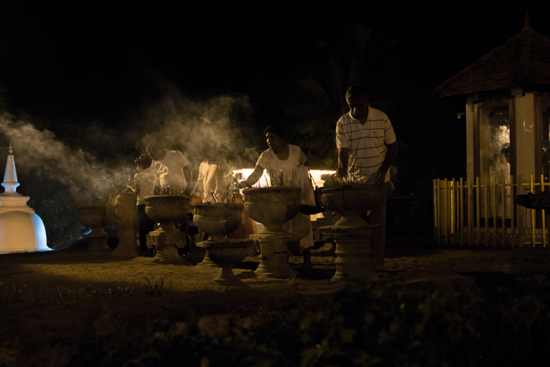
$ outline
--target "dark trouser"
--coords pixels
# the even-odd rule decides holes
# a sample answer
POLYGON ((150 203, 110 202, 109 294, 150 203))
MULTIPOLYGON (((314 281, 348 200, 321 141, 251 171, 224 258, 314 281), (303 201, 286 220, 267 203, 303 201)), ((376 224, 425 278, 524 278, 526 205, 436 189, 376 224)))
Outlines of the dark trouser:
POLYGON ((146 239, 147 234, 153 230, 155 222, 148 217, 145 212, 146 204, 141 204, 136 207, 139 226, 139 236, 140 250, 145 252, 147 250, 146 239))
POLYGON ((385 234, 386 226, 386 213, 387 193, 389 185, 389 182, 385 182, 383 186, 380 201, 371 209, 370 213, 367 218, 367 222, 370 224, 382 224, 381 232, 373 238, 372 249, 372 257, 371 257, 373 265, 382 265, 384 262, 385 234))

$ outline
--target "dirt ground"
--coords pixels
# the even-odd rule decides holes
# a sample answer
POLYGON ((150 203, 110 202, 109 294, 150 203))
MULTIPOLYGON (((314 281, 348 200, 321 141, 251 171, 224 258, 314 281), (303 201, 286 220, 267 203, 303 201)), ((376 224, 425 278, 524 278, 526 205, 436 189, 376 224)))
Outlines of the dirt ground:
MULTIPOLYGON (((339 289, 342 285, 330 281, 334 273, 334 250, 329 242, 323 247, 312 252, 313 270, 305 272, 300 270, 301 257, 290 257, 291 266, 299 271, 294 279, 280 280, 256 279, 253 272, 258 265, 258 257, 247 257, 243 263, 236 265, 234 271, 247 287, 230 287, 222 286, 213 281, 220 269, 207 267, 191 266, 182 263, 166 264, 155 263, 153 258, 139 257, 128 259, 116 258, 107 253, 90 253, 78 245, 66 250, 37 253, 5 254, 0 256, 0 291, 13 288, 31 292, 47 292, 61 296, 83 289, 111 294, 115 298, 136 295, 148 300, 148 294, 165 299, 174 298, 183 299, 204 309, 212 307, 218 311, 234 307, 237 302, 241 304, 270 301, 302 295, 315 296, 330 295, 339 289)), ((427 281, 433 281, 443 284, 451 278, 450 282, 482 283, 490 278, 513 276, 532 271, 543 271, 549 267, 548 250, 544 248, 471 248, 449 247, 435 245, 428 239, 406 241, 387 241, 384 267, 377 272, 378 281, 395 281, 405 284, 427 281)), ((202 260, 203 252, 199 249, 187 256, 194 265, 202 260)))
MULTIPOLYGON (((213 279, 219 269, 186 265, 182 263, 158 264, 151 258, 118 259, 107 253, 90 253, 78 246, 59 251, 0 255, 0 336, 4 342, 0 346, 0 358, 15 360, 22 358, 24 346, 36 346, 37 350, 54 353, 57 345, 74 340, 84 340, 91 329, 98 335, 108 335, 130 323, 147 328, 163 322, 193 327, 209 335, 221 333, 231 322, 248 329, 261 322, 263 316, 305 310, 318 310, 334 301, 334 294, 349 282, 331 282, 335 270, 334 250, 330 244, 312 252, 313 270, 305 272, 299 270, 295 279, 279 280, 263 280, 254 277, 253 271, 258 265, 258 257, 248 257, 234 268, 247 287, 227 287, 217 284, 213 279)), ((547 248, 457 248, 436 246, 428 240, 388 241, 384 266, 376 275, 376 282, 390 282, 393 286, 414 291, 416 286, 434 282, 441 291, 466 292, 475 285, 487 288, 496 287, 523 273, 547 271, 550 263, 547 248)), ((193 264, 202 260, 203 253, 197 250, 188 257, 193 264)), ((299 269, 301 257, 291 257, 290 262, 294 268, 299 269)))

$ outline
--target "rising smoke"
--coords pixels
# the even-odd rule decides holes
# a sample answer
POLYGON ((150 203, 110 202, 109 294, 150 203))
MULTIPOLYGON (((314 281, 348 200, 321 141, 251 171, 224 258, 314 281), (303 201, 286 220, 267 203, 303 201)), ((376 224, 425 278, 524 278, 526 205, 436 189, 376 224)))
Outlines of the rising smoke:
POLYGON ((147 133, 142 136, 137 146, 142 151, 152 141, 156 141, 166 148, 179 150, 192 162, 196 162, 195 172, 198 168, 200 145, 206 140, 212 141, 219 155, 236 168, 253 167, 258 156, 257 149, 260 145, 261 129, 254 126, 251 120, 251 106, 247 96, 232 96, 224 95, 211 98, 205 101, 195 101, 183 96, 171 83, 163 82, 162 87, 164 98, 159 102, 149 106, 142 112, 142 118, 148 128, 147 133))
POLYGON ((254 139, 249 136, 261 135, 251 127, 249 113, 250 108, 248 96, 218 96, 203 102, 195 101, 185 97, 169 83, 163 82, 164 97, 159 102, 151 104, 139 113, 139 123, 123 132, 108 130, 98 125, 82 125, 69 127, 75 131, 69 139, 73 140, 68 144, 64 143, 50 130, 37 128, 32 122, 15 118, 7 114, 0 115, 0 135, 12 142, 18 172, 30 172, 35 177, 53 179, 68 187, 73 197, 81 203, 107 195, 112 191, 128 184, 134 173, 133 161, 139 153, 144 153, 147 145, 152 141, 156 141, 166 148, 179 150, 191 161, 194 178, 200 162, 198 154, 201 143, 207 139, 213 141, 219 154, 236 168, 253 165, 257 156, 257 151, 254 147, 254 139), (132 149, 125 148, 122 142, 133 140, 132 149), (89 151, 93 149, 97 153, 102 152, 101 159, 89 151))
POLYGON ((83 203, 107 194, 111 188, 127 183, 132 176, 131 167, 127 166, 112 167, 104 164, 91 154, 81 149, 71 148, 59 140, 55 134, 48 130, 40 130, 28 121, 18 120, 11 116, 5 114, 0 116, 0 133, 5 137, 5 141, 9 140, 13 146, 17 171, 30 175, 37 180, 53 180, 69 188, 70 192, 76 201, 83 203))
POLYGON ((180 150, 190 162, 194 180, 196 178, 200 160, 198 152, 202 142, 207 139, 215 143, 218 154, 235 168, 253 167, 258 155, 258 147, 262 145, 261 128, 253 127, 249 99, 245 96, 217 96, 202 102, 185 97, 170 82, 163 82, 158 84, 163 96, 157 102, 148 104, 140 111, 133 111, 135 116, 131 123, 114 128, 109 128, 99 122, 89 123, 60 121, 46 122, 28 117, 17 118, 0 110, 0 160, 5 163, 9 142, 13 145, 15 161, 21 186, 18 191, 31 197, 29 203, 43 219, 46 226, 49 246, 56 247, 62 246, 81 235, 83 228, 76 218, 76 208, 81 205, 98 204, 106 201, 110 194, 116 193, 128 185, 136 172, 133 162, 138 155, 145 152, 145 147, 152 141, 157 141, 167 149, 180 150), (45 127, 56 126, 59 136, 45 127))

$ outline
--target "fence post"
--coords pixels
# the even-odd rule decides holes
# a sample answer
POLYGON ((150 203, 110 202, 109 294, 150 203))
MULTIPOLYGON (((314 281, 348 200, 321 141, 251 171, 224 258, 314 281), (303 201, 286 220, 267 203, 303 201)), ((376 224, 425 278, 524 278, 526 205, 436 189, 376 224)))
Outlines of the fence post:
POLYGON ((488 178, 486 178, 482 181, 486 183, 483 186, 483 191, 484 213, 485 222, 484 229, 484 234, 485 244, 488 248, 489 244, 489 198, 488 200, 490 192, 489 189, 490 180, 489 178, 489 183, 487 183, 488 178))
MULTIPOLYGON (((524 245, 524 234, 525 224, 524 222, 525 208, 521 207, 521 208, 516 205, 517 212, 518 214, 518 219, 517 217, 518 223, 519 244, 522 248, 524 245)), ((517 181, 517 194, 518 196, 523 194, 523 185, 522 176, 518 174, 517 181)))
POLYGON ((450 207, 450 235, 452 236, 453 240, 453 245, 456 245, 456 210, 457 206, 456 199, 456 192, 455 194, 456 186, 456 182, 454 178, 453 177, 451 181, 450 194, 450 200, 451 198, 450 207))
MULTIPOLYGON (((545 211, 543 208, 542 213, 542 247, 546 247, 546 218, 545 211)), ((541 192, 544 192, 544 175, 541 175, 541 192)))
POLYGON ((502 189, 501 193, 502 205, 502 219, 501 217, 502 223, 502 234, 501 239, 502 237, 502 246, 505 247, 506 245, 506 227, 505 223, 506 215, 506 195, 505 197, 506 189, 506 185, 505 178, 506 177, 502 176, 502 189))
POLYGON ((448 216, 449 212, 448 207, 448 181, 445 177, 443 188, 444 192, 444 196, 442 201, 443 203, 443 218, 444 224, 443 226, 444 230, 443 234, 445 239, 445 244, 448 245, 449 243, 449 225, 448 216))
POLYGON ((467 201, 468 209, 467 207, 468 213, 468 219, 467 217, 468 223, 468 240, 471 247, 473 245, 472 228, 472 210, 471 206, 472 194, 472 185, 471 183, 472 179, 468 179, 467 184, 467 201))
POLYGON ((515 201, 514 188, 514 177, 512 174, 510 177, 510 207, 511 227, 510 225, 511 231, 511 246, 514 247, 516 243, 516 229, 514 225, 516 221, 516 225, 518 220, 514 221, 516 213, 515 201))
POLYGON ((460 189, 459 194, 459 200, 460 204, 459 207, 460 209, 459 226, 461 241, 461 246, 464 246, 464 188, 463 179, 462 176, 459 180, 459 185, 460 189))
MULTIPOLYGON (((532 209, 531 210, 531 222, 532 242, 532 247, 536 247, 536 210, 532 209)), ((534 186, 534 180, 533 175, 530 175, 530 191, 531 193, 535 193, 534 186)))
POLYGON ((481 246, 481 241, 480 220, 480 185, 480 178, 476 176, 476 215, 477 241, 477 246, 481 246))
POLYGON ((433 199, 434 221, 434 241, 435 239, 439 245, 440 243, 440 228, 439 207, 438 209, 439 203, 438 196, 439 186, 438 188, 439 179, 434 179, 433 182, 433 199))
MULTIPOLYGON (((491 186, 491 198, 493 203, 492 206, 493 227, 493 233, 495 236, 493 243, 494 246, 497 247, 497 236, 498 232, 497 219, 497 188, 498 186, 497 179, 495 176, 495 184, 491 186)), ((489 247, 489 243, 487 240, 487 247, 489 247)))

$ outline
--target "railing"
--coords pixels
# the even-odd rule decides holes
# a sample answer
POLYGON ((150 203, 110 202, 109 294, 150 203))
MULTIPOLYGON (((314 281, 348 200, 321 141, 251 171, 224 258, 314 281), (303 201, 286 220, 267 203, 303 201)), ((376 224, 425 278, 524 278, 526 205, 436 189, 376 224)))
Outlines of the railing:
POLYGON ((475 180, 464 181, 462 177, 458 180, 434 179, 434 240, 439 243, 458 245, 506 247, 520 246, 547 247, 548 243, 548 232, 545 211, 528 209, 516 204, 515 199, 517 195, 550 191, 550 182, 544 182, 544 176, 540 176, 540 181, 536 182, 531 174, 529 181, 525 181, 519 174, 514 182, 514 176, 493 178, 481 182, 478 176, 475 180))

